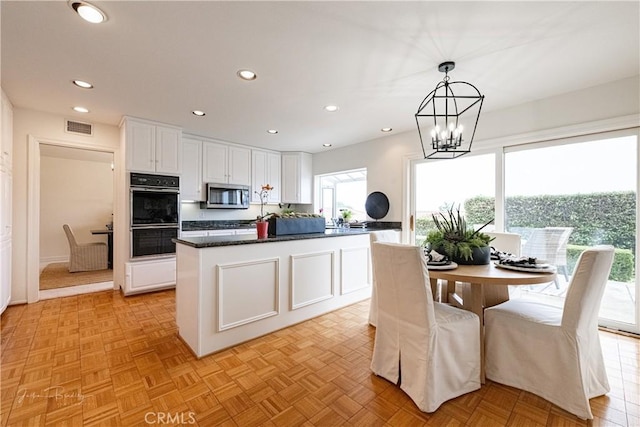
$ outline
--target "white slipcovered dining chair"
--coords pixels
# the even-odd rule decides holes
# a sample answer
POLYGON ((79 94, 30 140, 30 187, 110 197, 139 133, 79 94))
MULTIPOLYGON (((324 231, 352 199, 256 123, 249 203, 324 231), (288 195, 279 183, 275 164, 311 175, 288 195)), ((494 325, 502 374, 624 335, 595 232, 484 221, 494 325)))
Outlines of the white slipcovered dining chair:
POLYGON ((63 228, 68 240, 70 252, 69 265, 69 272, 91 271, 96 270, 103 270, 108 268, 108 248, 106 243, 102 242, 96 242, 80 244, 76 241, 75 237, 69 225, 64 223, 63 228))
MULTIPOLYGON (((370 246, 372 265, 376 263, 376 256, 374 252, 374 243, 377 242, 400 243, 400 233, 393 230, 382 230, 378 231, 373 231, 369 233, 370 241, 370 246)), ((377 323, 377 300, 378 298, 376 286, 376 278, 375 269, 372 270, 372 294, 370 302, 369 324, 375 327, 377 323)))
POLYGON ((433 412, 445 401, 480 388, 480 323, 477 314, 433 301, 426 261, 421 247, 388 243, 373 243, 378 258, 375 264, 379 292, 378 317, 371 368, 374 373, 396 384, 400 381, 400 387, 413 401, 421 411, 433 412))
POLYGON ((490 244, 495 250, 512 254, 519 257, 521 253, 521 236, 515 233, 499 232, 486 232, 486 234, 493 239, 490 244))
POLYGON ((557 307, 533 300, 515 299, 486 309, 484 315, 485 325, 486 377, 494 381, 531 392, 584 419, 593 419, 588 399, 608 393, 609 389, 598 333, 598 312, 613 261, 614 251, 613 246, 597 246, 586 250, 580 255, 566 295, 564 307, 557 307))

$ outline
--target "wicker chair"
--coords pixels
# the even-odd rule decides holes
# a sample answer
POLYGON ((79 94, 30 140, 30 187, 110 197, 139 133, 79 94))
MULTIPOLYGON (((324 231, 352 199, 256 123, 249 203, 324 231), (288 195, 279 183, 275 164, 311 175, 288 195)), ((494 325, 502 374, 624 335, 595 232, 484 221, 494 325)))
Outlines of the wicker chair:
POLYGON ((73 272, 99 270, 108 269, 108 249, 106 243, 100 242, 78 244, 72 231, 68 224, 64 224, 63 228, 68 239, 70 250, 69 272, 73 272))

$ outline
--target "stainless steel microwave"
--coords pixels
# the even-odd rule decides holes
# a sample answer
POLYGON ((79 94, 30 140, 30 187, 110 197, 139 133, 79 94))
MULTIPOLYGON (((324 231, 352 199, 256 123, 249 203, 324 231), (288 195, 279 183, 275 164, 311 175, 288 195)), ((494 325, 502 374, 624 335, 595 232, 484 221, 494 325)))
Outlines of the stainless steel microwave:
POLYGON ((206 183, 206 198, 205 207, 208 209, 249 209, 250 191, 249 186, 228 184, 212 183, 206 183))

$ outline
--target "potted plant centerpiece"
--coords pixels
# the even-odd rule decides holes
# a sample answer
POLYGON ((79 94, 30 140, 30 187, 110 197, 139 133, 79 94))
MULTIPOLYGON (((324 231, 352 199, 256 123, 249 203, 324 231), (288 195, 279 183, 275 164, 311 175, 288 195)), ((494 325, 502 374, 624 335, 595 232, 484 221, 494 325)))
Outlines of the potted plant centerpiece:
POLYGON ((255 191, 255 192, 260 198, 260 214, 257 218, 256 224, 257 236, 260 240, 268 237, 268 227, 269 223, 267 221, 268 217, 272 214, 267 213, 266 215, 264 212, 264 207, 268 200, 270 192, 273 188, 270 184, 266 184, 261 187, 261 192, 255 191))
POLYGON ((480 265, 489 263, 491 250, 489 242, 494 239, 480 231, 487 225, 493 221, 493 219, 477 230, 468 227, 465 219, 460 213, 459 207, 454 211, 452 206, 447 211, 432 215, 436 230, 433 230, 428 233, 425 241, 425 246, 429 251, 433 250, 448 257, 451 261, 465 265, 480 265))

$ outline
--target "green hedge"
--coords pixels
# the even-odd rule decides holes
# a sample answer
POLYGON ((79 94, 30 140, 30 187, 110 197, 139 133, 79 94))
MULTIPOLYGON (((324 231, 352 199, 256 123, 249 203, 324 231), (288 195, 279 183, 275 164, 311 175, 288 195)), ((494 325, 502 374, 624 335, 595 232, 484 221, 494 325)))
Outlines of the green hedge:
MULTIPOLYGON (((634 256, 630 249, 615 249, 613 265, 609 276, 609 280, 624 282, 630 282, 634 277, 634 256)), ((567 245, 567 267, 569 274, 573 273, 575 266, 580 255, 580 254, 590 246, 567 245)))
MULTIPOLYGON (((612 192, 585 194, 526 196, 507 197, 506 202, 505 222, 507 230, 520 233, 526 238, 528 230, 549 226, 574 228, 568 242, 574 249, 568 250, 567 255, 572 269, 579 254, 584 248, 598 244, 610 244, 616 247, 616 254, 610 279, 625 282, 635 277, 634 262, 636 231, 635 223, 636 211, 636 192, 612 192)), ((495 201, 493 197, 477 196, 464 201, 464 212, 468 224, 483 224, 495 217, 495 201)), ((416 219, 416 230, 417 242, 421 243, 428 231, 434 228, 432 220, 429 216, 416 219)))

